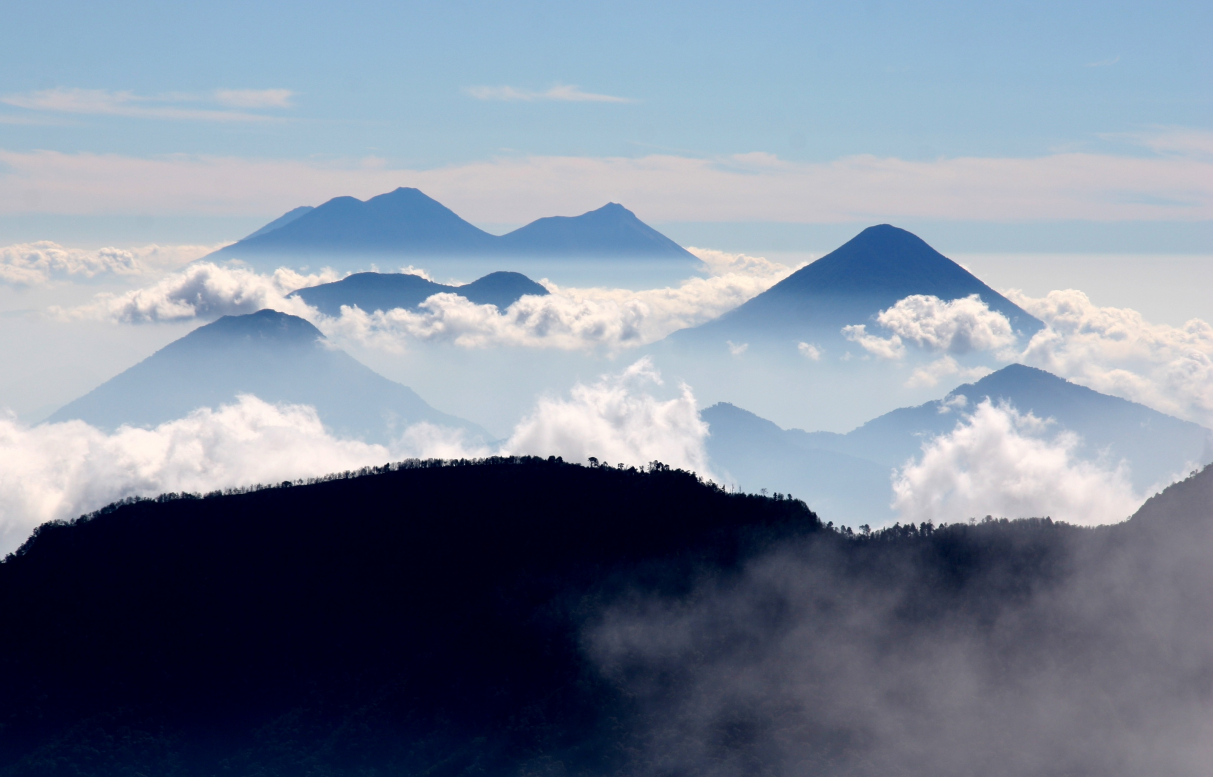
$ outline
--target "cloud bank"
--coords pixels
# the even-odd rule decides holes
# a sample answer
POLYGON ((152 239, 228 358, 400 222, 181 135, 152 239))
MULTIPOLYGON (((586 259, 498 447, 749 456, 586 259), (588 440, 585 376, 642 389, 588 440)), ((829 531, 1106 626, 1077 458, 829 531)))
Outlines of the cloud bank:
POLYGON ((522 101, 526 102, 545 101, 615 103, 635 102, 627 98, 582 91, 578 86, 558 84, 542 92, 523 90, 508 86, 491 87, 487 86, 478 86, 466 88, 465 93, 479 100, 494 101, 522 101))
POLYGON ((100 277, 133 277, 184 265, 215 250, 215 246, 167 246, 151 245, 133 249, 124 249, 109 247, 93 250, 66 248, 49 240, 0 247, 0 284, 15 286, 41 286, 56 281, 77 278, 93 279, 100 277))
POLYGON ((0 97, 0 102, 16 107, 45 112, 90 115, 102 115, 149 119, 226 122, 256 122, 270 120, 268 116, 240 111, 186 107, 204 101, 236 108, 252 109, 289 107, 293 92, 285 89, 251 90, 219 89, 208 95, 178 93, 150 96, 138 95, 130 91, 117 91, 98 89, 64 88, 60 87, 0 97))
POLYGON ((1048 422, 1005 405, 996 406, 986 399, 950 433, 924 443, 921 460, 908 463, 895 473, 893 506, 903 521, 949 523, 987 515, 1010 518, 1047 516, 1079 525, 1102 524, 1126 519, 1145 501, 1131 487, 1126 466, 1121 464, 1110 467, 1076 458, 1075 452, 1080 440, 1071 432, 1048 435, 1048 422))
POLYGON ((634 157, 515 156, 424 170, 391 167, 374 157, 333 162, 186 155, 140 158, 109 154, 0 150, 0 213, 40 212, 74 214, 141 213, 160 215, 277 215, 304 202, 323 201, 338 193, 365 198, 405 185, 418 187, 473 222, 525 223, 543 215, 584 213, 609 201, 623 202, 647 220, 818 223, 924 218, 991 221, 1120 220, 1205 220, 1213 218, 1213 162, 1206 150, 1213 132, 1168 130, 1137 141, 1158 144, 1154 155, 1140 156, 1066 152, 1031 158, 965 157, 915 161, 862 154, 816 163, 787 161, 767 152, 701 158, 663 154, 634 157))

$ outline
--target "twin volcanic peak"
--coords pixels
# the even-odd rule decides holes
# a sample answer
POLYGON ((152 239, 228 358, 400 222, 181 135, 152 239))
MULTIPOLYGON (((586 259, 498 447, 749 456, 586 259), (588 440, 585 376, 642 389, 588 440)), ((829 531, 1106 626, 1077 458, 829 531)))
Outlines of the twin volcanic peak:
POLYGON ((612 203, 579 216, 542 218, 501 237, 481 230, 417 189, 404 187, 363 201, 347 196, 337 197, 315 208, 296 208, 247 237, 210 255, 219 259, 240 259, 259 269, 273 269, 281 259, 319 260, 335 266, 365 258, 425 259, 430 258, 585 258, 697 261, 691 253, 641 221, 622 205, 612 203))
POLYGON ((382 376, 330 344, 319 330, 302 318, 267 309, 249 315, 226 316, 197 329, 52 414, 48 423, 78 419, 107 430, 126 425, 150 427, 178 419, 201 407, 214 408, 237 401, 238 395, 251 394, 267 402, 314 406, 323 424, 334 434, 384 444, 418 421, 464 430, 470 438, 489 442, 491 435, 476 424, 435 410, 411 389, 382 376))
POLYGON ((378 273, 369 272, 353 274, 339 281, 297 290, 288 296, 299 298, 325 315, 337 317, 342 306, 358 307, 367 312, 392 310, 396 308, 415 309, 431 296, 442 293, 456 294, 480 305, 494 305, 502 312, 523 296, 543 296, 549 294, 547 289, 524 275, 512 272, 494 272, 462 286, 450 286, 437 283, 417 275, 401 273, 378 273))

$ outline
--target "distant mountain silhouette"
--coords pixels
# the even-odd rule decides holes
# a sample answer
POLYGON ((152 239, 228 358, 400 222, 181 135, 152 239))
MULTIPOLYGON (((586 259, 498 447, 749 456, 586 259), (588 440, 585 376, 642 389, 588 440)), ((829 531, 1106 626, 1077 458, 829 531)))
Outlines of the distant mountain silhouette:
POLYGON ((1053 431, 1068 430, 1079 434, 1084 442, 1078 453, 1089 459, 1105 458, 1112 466, 1122 458, 1130 462, 1133 484, 1140 491, 1186 473, 1191 466, 1213 462, 1213 432, 1197 424, 1166 415, 1145 406, 1075 384, 1042 370, 1014 363, 975 382, 958 387, 943 398, 915 407, 897 409, 870 421, 847 434, 791 432, 802 446, 841 452, 892 467, 900 465, 918 453, 924 440, 953 430, 958 420, 956 399, 964 398, 960 408, 970 410, 984 399, 1012 404, 1020 413, 1031 412, 1041 419, 1054 418, 1053 431))
POLYGON ((1006 315, 1015 329, 1030 335, 1041 329, 1043 324, 951 260, 940 254, 913 233, 888 225, 868 227, 850 241, 734 309, 703 325, 674 333, 669 340, 676 342, 773 339, 839 337, 842 326, 854 324, 874 325, 871 317, 909 295, 931 295, 946 301, 977 294, 991 309, 1006 315))
POLYGON ((364 201, 342 196, 302 213, 297 208, 249 236, 210 255, 214 259, 239 259, 265 270, 283 261, 317 261, 342 266, 367 260, 444 258, 561 258, 662 259, 697 261, 693 255, 648 226, 623 206, 613 203, 577 217, 542 218, 504 236, 496 236, 479 229, 415 188, 402 188, 364 201))
POLYGON ((673 241, 642 222, 631 211, 616 203, 611 203, 576 217, 549 217, 539 219, 501 237, 499 250, 508 255, 547 257, 585 257, 602 258, 621 257, 662 258, 695 260, 694 256, 673 241))
POLYGON ((897 526, 863 535, 829 529, 798 500, 731 493, 660 465, 637 471, 528 458, 449 463, 416 461, 311 482, 201 497, 180 495, 116 504, 76 521, 46 524, 0 566, 0 774, 24 775, 432 775, 820 775, 824 777, 1023 777, 1199 775, 1208 762, 1209 672, 1213 662, 1213 468, 1171 487, 1121 525, 1086 530, 1045 519, 897 526))
POLYGON ((472 437, 489 440, 488 433, 475 424, 434 410, 412 390, 381 376, 342 351, 325 343, 325 335, 304 319, 265 309, 254 314, 224 317, 199 328, 50 415, 47 423, 78 419, 107 430, 123 425, 151 426, 177 419, 202 406, 214 408, 235 401, 238 394, 252 394, 267 402, 314 405, 325 426, 336 434, 361 438, 371 442, 387 442, 410 424, 426 421, 437 425, 465 429, 472 437))
POLYGON ((1213 461, 1213 433, 1202 426, 1163 414, 1144 406, 1080 386, 1038 369, 1014 363, 972 384, 962 385, 944 397, 916 407, 896 409, 844 434, 786 429, 725 402, 705 409, 700 415, 710 425, 707 449, 713 465, 733 477, 741 488, 753 491, 762 488, 790 493, 804 500, 825 519, 848 523, 883 523, 893 519, 891 477, 894 469, 919 456, 925 441, 952 431, 963 416, 984 399, 1012 404, 1020 413, 1032 412, 1041 419, 1053 419, 1052 434, 1067 429, 1083 438, 1075 455, 1113 467, 1122 459, 1129 463, 1132 483, 1139 492, 1168 483, 1193 468, 1213 461))
POLYGON ((495 272, 462 286, 449 286, 436 283, 412 274, 368 273, 355 273, 339 281, 297 290, 288 296, 302 298, 307 304, 330 316, 338 316, 342 305, 358 307, 368 312, 398 308, 414 309, 434 294, 449 293, 461 296, 477 304, 491 304, 503 311, 524 295, 544 296, 549 293, 546 288, 519 273, 507 272, 495 272))

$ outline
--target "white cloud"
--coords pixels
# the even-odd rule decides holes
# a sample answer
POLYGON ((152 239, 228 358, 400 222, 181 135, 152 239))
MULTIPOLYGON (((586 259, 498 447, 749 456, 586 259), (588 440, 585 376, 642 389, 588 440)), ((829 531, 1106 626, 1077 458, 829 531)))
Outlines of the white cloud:
POLYGON ((109 247, 93 250, 66 248, 49 240, 0 247, 0 283, 19 286, 37 286, 72 277, 95 278, 101 276, 136 276, 185 264, 215 250, 215 246, 166 246, 152 245, 131 249, 109 247))
MULTIPOLYGON (((48 112, 89 115, 101 115, 170 120, 193 120, 227 122, 268 121, 271 117, 239 111, 183 107, 199 100, 195 95, 177 94, 158 96, 141 96, 129 91, 116 91, 97 89, 55 88, 1 97, 0 102, 17 107, 48 112)), ((218 90, 213 97, 222 104, 248 108, 269 107, 286 107, 290 94, 289 90, 218 90)))
POLYGON ((79 421, 26 427, 10 419, 0 419, 0 551, 12 551, 36 525, 48 520, 70 518, 125 497, 176 491, 203 492, 232 486, 276 482, 383 463, 393 458, 391 452, 382 446, 335 439, 326 433, 312 408, 270 405, 253 397, 242 397, 237 403, 217 410, 201 409, 184 418, 150 429, 122 428, 109 435, 79 421))
POLYGON ((1114 523, 1128 518, 1144 500, 1131 487, 1127 469, 1123 464, 1111 468, 1075 458, 1074 452, 1080 439, 1067 431, 1048 438, 1048 422, 1006 406, 996 406, 985 400, 950 433, 924 443, 921 461, 909 462, 895 474, 893 505, 903 521, 953 522, 988 515, 999 517, 1050 517, 1072 523, 1087 525, 1114 523))
POLYGON ((901 359, 905 353, 905 348, 899 336, 895 334, 888 338, 883 338, 868 333, 865 325, 849 325, 842 328, 841 332, 845 338, 859 345, 870 353, 879 357, 894 360, 901 359))
POLYGON ((915 369, 906 383, 906 387, 935 386, 942 378, 957 376, 964 380, 976 380, 993 372, 990 368, 982 366, 970 368, 963 368, 951 355, 946 355, 938 359, 915 369))
POLYGON ((823 351, 819 346, 805 342, 800 342, 798 345, 798 350, 801 355, 812 361, 819 361, 823 355, 823 351))
POLYGON ((485 85, 466 88, 465 93, 479 100, 500 101, 523 101, 527 102, 542 101, 586 102, 624 103, 635 102, 627 98, 581 91, 578 86, 557 84, 549 89, 541 92, 516 89, 509 86, 490 87, 485 85))
POLYGON ((541 398, 499 450, 468 444, 463 431, 423 423, 410 427, 388 447, 335 438, 325 430, 313 408, 269 404, 249 395, 218 409, 204 408, 151 429, 124 427, 108 434, 79 421, 28 426, 0 416, 0 553, 15 549, 35 526, 48 520, 71 518, 125 497, 170 492, 203 492, 242 485, 279 482, 383 463, 408 457, 479 457, 495 453, 555 456, 586 463, 592 455, 610 464, 644 465, 654 460, 709 476, 704 442, 708 428, 698 417, 696 400, 684 384, 675 398, 661 401, 649 392, 662 379, 645 358, 618 375, 605 376, 592 385, 576 384, 567 399, 541 398))
POLYGON ((726 341, 728 349, 731 355, 735 357, 739 357, 743 355, 748 348, 748 343, 744 343, 736 344, 731 341, 726 341))
POLYGON ((964 298, 948 301, 927 295, 912 295, 898 301, 894 306, 878 313, 876 321, 903 341, 911 342, 926 350, 961 355, 974 351, 993 350, 1013 345, 1016 337, 1008 319, 1001 313, 990 310, 977 293, 964 298))
POLYGON ((267 277, 239 267, 217 265, 210 262, 198 262, 161 280, 152 286, 118 295, 101 293, 88 305, 70 309, 52 308, 53 313, 62 318, 107 320, 122 323, 140 323, 183 320, 245 314, 268 308, 306 317, 314 317, 314 311, 298 298, 286 298, 288 294, 297 289, 337 280, 339 276, 333 270, 307 276, 282 267, 267 277))
POLYGON ((1043 298, 1031 298, 1013 289, 1006 294, 1015 302, 1048 326, 1031 339, 1020 360, 1100 391, 1137 401, 1161 411, 1213 426, 1213 325, 1195 318, 1180 327, 1150 323, 1132 309, 1095 306, 1083 292, 1075 290, 1053 291, 1043 298))
POLYGON ((648 386, 663 382, 646 356, 618 375, 605 376, 593 385, 579 384, 573 388, 569 399, 541 398, 533 412, 520 422, 503 448, 503 452, 513 454, 560 455, 567 460, 586 462, 592 456, 606 463, 640 465, 657 459, 670 466, 692 471, 711 478, 705 444, 709 426, 699 418, 697 404, 690 388, 682 383, 678 397, 663 402, 647 392, 648 386))
POLYGON ((452 343, 467 348, 507 345, 570 350, 602 348, 613 351, 654 342, 676 330, 708 321, 753 297, 790 273, 792 268, 757 257, 696 249, 711 277, 689 279, 674 287, 637 291, 603 288, 562 288, 544 280, 550 295, 524 297, 503 312, 491 305, 477 305, 458 295, 442 294, 431 297, 417 310, 400 309, 370 313, 345 307, 338 319, 318 319, 316 323, 327 335, 394 351, 406 350, 409 339, 452 343))
POLYGON ((632 157, 512 156, 426 170, 389 167, 382 159, 368 158, 332 162, 181 155, 138 158, 109 154, 0 151, 0 213, 277 215, 306 201, 323 201, 339 193, 366 198, 404 185, 416 186, 473 222, 525 223, 541 216, 588 211, 610 201, 623 202, 647 220, 826 222, 885 221, 908 218, 1001 221, 1080 219, 1099 221, 1134 220, 1205 220, 1213 218, 1213 159, 1196 151, 1191 137, 1172 151, 1155 155, 1060 153, 1032 158, 965 157, 917 161, 861 155, 816 163, 786 161, 765 152, 708 158, 662 155, 632 157))
POLYGON ((239 89, 219 89, 214 92, 214 98, 218 103, 232 107, 241 108, 287 108, 292 107, 292 99, 296 94, 288 89, 265 89, 261 90, 239 89))

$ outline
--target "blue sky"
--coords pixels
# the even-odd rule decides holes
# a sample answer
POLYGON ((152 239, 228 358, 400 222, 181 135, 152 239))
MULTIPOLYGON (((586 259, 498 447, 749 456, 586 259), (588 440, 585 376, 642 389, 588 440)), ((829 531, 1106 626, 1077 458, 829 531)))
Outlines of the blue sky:
MULTIPOLYGON (((365 197, 398 183, 420 185, 477 223, 509 225, 563 209, 574 213, 616 198, 662 224, 798 224, 974 222, 1046 223, 1129 222, 1197 244, 1208 237, 1213 185, 1199 184, 1213 155, 1213 7, 1206 3, 811 4, 493 3, 202 4, 45 2, 8 7, 0 33, 0 162, 0 229, 65 229, 64 216, 97 229, 145 216, 185 228, 192 220, 240 230, 293 206, 347 193, 365 197), (875 196, 892 170, 897 180, 890 205, 875 196), (1014 203, 989 194, 1009 187, 1024 182, 1014 203), (839 187, 842 206, 830 207, 829 187, 839 187), (958 158, 983 162, 958 171, 958 158)), ((824 233, 786 228, 785 235, 824 233)))

